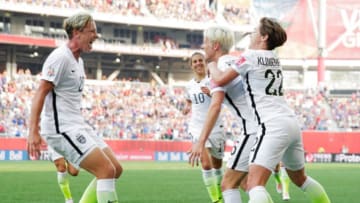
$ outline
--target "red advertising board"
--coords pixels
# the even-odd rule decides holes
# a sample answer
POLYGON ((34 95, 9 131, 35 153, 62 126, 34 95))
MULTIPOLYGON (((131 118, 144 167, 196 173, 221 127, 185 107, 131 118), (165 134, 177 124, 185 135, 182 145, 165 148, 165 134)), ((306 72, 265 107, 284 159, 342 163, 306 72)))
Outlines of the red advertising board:
MULTIPOLYGON (((106 141, 117 155, 119 159, 128 160, 153 160, 155 152, 187 152, 191 146, 191 142, 173 141, 127 140, 108 140, 106 141)), ((331 132, 309 131, 304 131, 303 134, 304 147, 306 152, 311 153, 317 153, 321 147, 326 153, 340 153, 344 146, 348 149, 348 153, 360 153, 360 132, 331 132)), ((0 150, 26 150, 26 138, 0 138, 0 150)), ((231 151, 231 146, 227 146, 226 151, 231 151)))

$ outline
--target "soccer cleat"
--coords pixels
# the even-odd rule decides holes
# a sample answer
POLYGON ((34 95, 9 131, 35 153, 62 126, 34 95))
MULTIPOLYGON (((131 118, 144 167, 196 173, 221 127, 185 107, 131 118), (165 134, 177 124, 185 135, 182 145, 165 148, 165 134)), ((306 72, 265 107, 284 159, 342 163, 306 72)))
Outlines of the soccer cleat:
POLYGON ((276 181, 276 190, 280 195, 282 192, 282 184, 281 183, 277 183, 276 181))
POLYGON ((285 201, 291 200, 290 199, 289 193, 284 193, 282 195, 282 199, 285 201))

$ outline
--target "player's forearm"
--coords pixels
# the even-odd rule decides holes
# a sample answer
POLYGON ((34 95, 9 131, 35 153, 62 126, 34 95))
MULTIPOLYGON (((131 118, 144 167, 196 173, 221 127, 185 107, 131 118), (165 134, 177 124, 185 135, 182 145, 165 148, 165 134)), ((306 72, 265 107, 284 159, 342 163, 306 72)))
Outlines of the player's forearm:
POLYGON ((30 134, 35 131, 38 131, 39 128, 40 116, 43 106, 45 98, 45 97, 41 91, 37 91, 33 99, 31 108, 30 121, 29 126, 30 130, 30 134))
POLYGON ((221 106, 215 105, 211 105, 208 111, 207 117, 205 122, 203 126, 203 127, 199 141, 200 143, 205 144, 205 143, 209 136, 213 128, 214 127, 221 110, 221 106))
POLYGON ((191 101, 187 100, 184 108, 182 112, 185 116, 186 115, 190 112, 191 108, 191 101))

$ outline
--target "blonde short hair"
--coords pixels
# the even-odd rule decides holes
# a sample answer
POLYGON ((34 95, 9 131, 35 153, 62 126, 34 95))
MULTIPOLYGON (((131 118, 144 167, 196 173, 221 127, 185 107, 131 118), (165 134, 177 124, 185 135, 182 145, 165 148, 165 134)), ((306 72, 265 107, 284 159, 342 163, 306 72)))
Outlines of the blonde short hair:
POLYGON ((229 28, 224 26, 216 25, 212 26, 211 26, 204 31, 204 38, 207 38, 211 43, 217 42, 220 44, 221 48, 221 49, 224 53, 228 53, 233 45, 234 45, 234 35, 233 31, 229 28))
POLYGON ((78 30, 82 31, 87 24, 89 22, 93 21, 93 19, 91 15, 85 12, 80 12, 69 17, 64 20, 63 27, 65 30, 70 40, 72 38, 72 34, 74 30, 78 30))

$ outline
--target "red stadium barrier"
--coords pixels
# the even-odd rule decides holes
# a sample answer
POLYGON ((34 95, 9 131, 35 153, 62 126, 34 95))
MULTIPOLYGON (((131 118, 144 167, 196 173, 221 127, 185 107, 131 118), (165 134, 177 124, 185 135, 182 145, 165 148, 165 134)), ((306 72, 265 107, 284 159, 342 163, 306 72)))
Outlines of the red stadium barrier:
POLYGON ((348 153, 360 153, 360 132, 330 132, 308 131, 304 131, 303 134, 304 147, 306 151, 310 153, 314 153, 318 152, 320 148, 323 148, 324 152, 329 153, 340 153, 345 145, 348 149, 348 153))
POLYGON ((0 138, 0 150, 26 150, 27 146, 26 145, 26 139, 22 138, 0 138))
MULTIPOLYGON (((360 153, 360 132, 330 132, 308 131, 304 131, 303 134, 304 147, 306 152, 311 153, 317 153, 321 147, 326 153, 340 153, 345 145, 348 149, 348 153, 360 153)), ((117 154, 121 152, 139 154, 151 152, 185 152, 190 149, 192 143, 183 141, 163 141, 141 140, 108 140, 106 141, 113 150, 117 154)), ((0 150, 26 150, 26 138, 0 138, 0 150)), ((230 151, 232 147, 228 146, 227 147, 226 151, 230 151)))
POLYGON ((182 152, 186 151, 190 149, 191 144, 190 142, 174 141, 162 141, 142 140, 108 140, 106 141, 109 145, 115 152, 122 151, 140 151, 138 152, 145 151, 161 151, 166 152, 170 151, 177 152, 182 152))
POLYGON ((56 41, 53 39, 42 38, 32 37, 22 36, 18 35, 0 34, 0 43, 11 44, 30 45, 34 45, 44 47, 56 47, 56 41))

